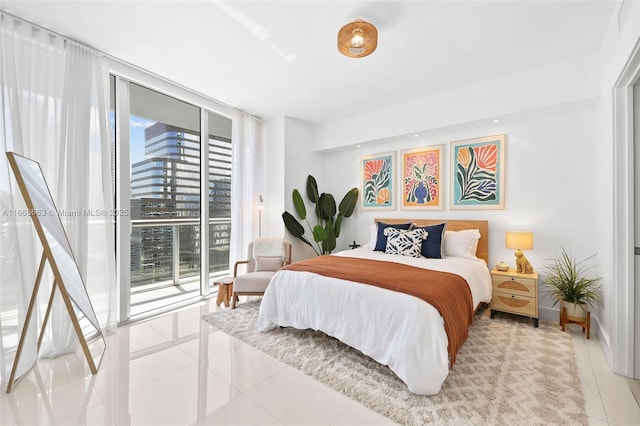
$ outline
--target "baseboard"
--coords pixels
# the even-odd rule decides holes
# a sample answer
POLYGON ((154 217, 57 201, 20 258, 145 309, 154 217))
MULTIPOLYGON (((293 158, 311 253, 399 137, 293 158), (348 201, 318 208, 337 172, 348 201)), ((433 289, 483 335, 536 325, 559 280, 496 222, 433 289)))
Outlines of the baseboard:
MULTIPOLYGON (((559 308, 549 308, 539 307, 539 318, 542 320, 554 322, 559 323, 559 319, 560 313, 559 308)), ((608 345, 608 339, 601 339, 605 337, 601 331, 598 319, 598 317, 594 315, 591 315, 591 334, 596 334, 599 338, 600 344, 606 343, 601 340, 605 340, 608 345)), ((603 346, 603 350, 605 349, 603 346)))
POLYGON ((554 322, 559 322, 559 309, 539 307, 538 312, 539 318, 542 320, 554 322))
POLYGON ((627 382, 630 389, 635 399, 637 404, 640 406, 640 380, 628 379, 627 378, 627 382))

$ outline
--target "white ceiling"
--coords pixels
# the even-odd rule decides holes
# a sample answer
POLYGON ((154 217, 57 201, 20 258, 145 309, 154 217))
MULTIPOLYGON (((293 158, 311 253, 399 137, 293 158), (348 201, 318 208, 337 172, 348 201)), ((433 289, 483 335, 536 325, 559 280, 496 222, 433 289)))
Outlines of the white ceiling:
POLYGON ((282 114, 316 123, 324 123, 378 109, 598 49, 607 26, 619 3, 614 1, 371 1, 113 1, 18 1, 2 0, 2 9, 136 65, 228 104, 258 115, 282 114), (367 58, 353 59, 342 56, 336 48, 336 35, 342 25, 356 18, 366 18, 379 29, 378 50, 367 58))

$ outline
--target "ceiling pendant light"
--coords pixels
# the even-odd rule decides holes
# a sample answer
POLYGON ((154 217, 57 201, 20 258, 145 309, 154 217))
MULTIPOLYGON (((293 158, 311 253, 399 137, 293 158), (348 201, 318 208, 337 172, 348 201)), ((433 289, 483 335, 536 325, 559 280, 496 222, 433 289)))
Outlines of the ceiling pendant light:
POLYGON ((347 57, 359 58, 367 56, 375 51, 377 44, 377 37, 378 33, 375 26, 363 20, 354 20, 341 28, 338 33, 338 50, 347 57))

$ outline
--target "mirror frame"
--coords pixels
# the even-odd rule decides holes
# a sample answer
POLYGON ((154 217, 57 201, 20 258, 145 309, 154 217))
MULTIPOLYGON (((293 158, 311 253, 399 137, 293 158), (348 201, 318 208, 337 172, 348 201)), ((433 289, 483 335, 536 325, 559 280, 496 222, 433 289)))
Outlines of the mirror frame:
POLYGON ((42 255, 31 297, 26 314, 6 392, 10 392, 15 383, 25 376, 35 364, 29 367, 20 377, 16 378, 17 369, 27 332, 36 302, 40 283, 46 262, 48 262, 54 277, 51 293, 36 349, 39 350, 51 309, 54 298, 56 286, 59 291, 92 374, 96 374, 106 349, 106 341, 101 330, 74 255, 71 249, 68 238, 61 221, 39 163, 28 158, 12 152, 6 152, 7 157, 37 234, 43 248, 42 255), (66 247, 62 247, 71 258, 73 266, 67 265, 73 272, 74 277, 73 282, 64 282, 60 269, 59 261, 68 259, 57 259, 42 222, 39 217, 38 212, 52 213, 51 206, 55 210, 57 220, 52 223, 58 224, 61 229, 54 230, 64 236, 64 242, 58 239, 54 242, 62 245, 66 243, 66 247), (23 168, 18 164, 24 161, 29 162, 39 173, 38 179, 42 180, 44 187, 38 188, 41 193, 49 196, 50 206, 35 206, 34 200, 25 181, 23 168), (103 348, 99 359, 96 363, 89 347, 88 341, 97 339, 102 338, 103 348), (85 336, 74 307, 78 309, 94 327, 95 331, 85 336), (69 293, 68 286, 74 286, 72 292, 75 296, 75 300, 69 293), (77 297, 84 298, 80 302, 76 301, 77 297))

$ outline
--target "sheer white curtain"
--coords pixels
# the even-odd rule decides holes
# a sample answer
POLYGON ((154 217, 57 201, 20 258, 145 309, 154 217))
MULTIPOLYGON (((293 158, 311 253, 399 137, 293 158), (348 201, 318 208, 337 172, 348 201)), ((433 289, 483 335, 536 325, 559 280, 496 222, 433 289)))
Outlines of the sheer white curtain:
POLYGON ((264 151, 261 121, 255 117, 242 112, 236 112, 233 117, 232 138, 232 156, 233 160, 232 173, 231 211, 232 225, 230 248, 230 267, 238 260, 245 259, 248 244, 258 237, 259 226, 259 196, 267 197, 264 193, 264 151))
MULTIPOLYGON (((112 209, 110 150, 107 123, 108 75, 102 67, 102 56, 92 50, 8 15, 0 14, 1 21, 0 44, 0 91, 1 95, 0 142, 3 151, 14 151, 39 162, 58 209, 72 213, 61 218, 97 316, 104 330, 116 325, 115 257, 113 243, 113 216, 90 214, 112 209)), ((42 250, 29 217, 19 215, 25 205, 17 188, 10 183, 12 174, 3 153, 0 164, 0 375, 4 383, 13 363, 18 338, 24 324, 26 311, 42 250)), ((54 356, 75 350, 77 341, 67 313, 58 297, 54 306, 40 356, 54 356)), ((36 328, 41 324, 53 278, 49 272, 43 279, 39 294, 37 318, 33 318, 21 357, 20 373, 31 366, 36 356, 36 328)))

